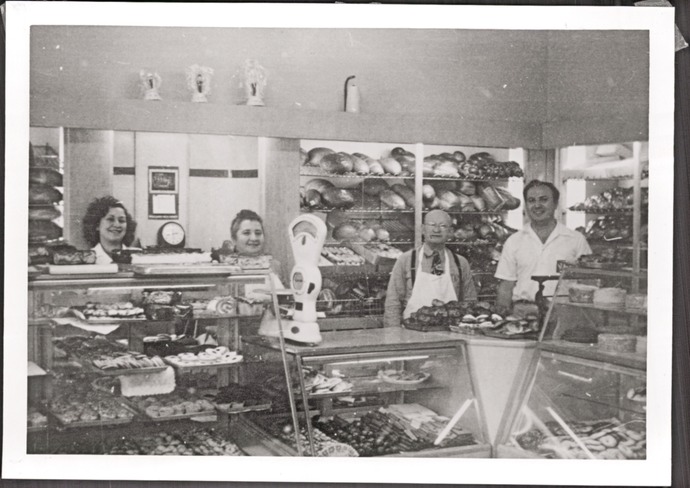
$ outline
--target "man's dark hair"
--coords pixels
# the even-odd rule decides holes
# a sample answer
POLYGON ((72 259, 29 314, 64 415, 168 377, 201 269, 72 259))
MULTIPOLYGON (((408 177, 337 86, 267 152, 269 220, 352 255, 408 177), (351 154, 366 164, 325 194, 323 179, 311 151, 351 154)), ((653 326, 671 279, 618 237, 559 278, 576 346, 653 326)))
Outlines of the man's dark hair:
POLYGON ((527 200, 527 194, 530 189, 538 186, 542 186, 546 187, 550 189, 553 197, 554 203, 558 204, 560 196, 560 192, 555 185, 549 182, 541 181, 536 179, 530 181, 524 188, 523 192, 523 196, 525 203, 527 200))

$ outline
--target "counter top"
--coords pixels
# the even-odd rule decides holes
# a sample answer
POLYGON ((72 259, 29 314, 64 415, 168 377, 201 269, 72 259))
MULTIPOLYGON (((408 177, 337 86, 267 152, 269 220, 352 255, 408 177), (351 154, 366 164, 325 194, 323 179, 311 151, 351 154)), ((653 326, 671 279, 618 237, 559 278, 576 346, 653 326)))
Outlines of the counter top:
POLYGON ((30 274, 28 283, 29 289, 46 288, 78 288, 98 286, 106 287, 110 286, 131 287, 153 286, 171 288, 183 288, 189 285, 210 287, 219 282, 228 281, 226 282, 239 281, 243 283, 261 284, 265 282, 267 273, 263 270, 230 274, 205 275, 201 274, 174 275, 162 275, 158 276, 148 275, 137 276, 133 272, 123 269, 124 265, 120 265, 121 269, 118 273, 102 274, 60 275, 42 274, 30 274))
POLYGON ((517 348, 528 349, 537 347, 538 341, 534 340, 518 339, 504 339, 492 337, 488 337, 480 334, 475 335, 452 332, 433 332, 433 334, 443 337, 446 340, 454 340, 458 338, 464 341, 469 346, 495 347, 504 348, 517 348))
MULTIPOLYGON (((443 347, 455 347, 466 342, 464 337, 457 334, 438 332, 422 332, 400 328, 380 328, 376 329, 367 329, 344 332, 322 332, 322 341, 319 345, 313 346, 299 345, 286 341, 286 353, 302 356, 316 356, 349 353, 355 350, 359 353, 381 351, 406 351, 412 349, 419 349, 443 347)), ((244 342, 279 350, 279 340, 275 338, 258 336, 243 337, 244 342)))

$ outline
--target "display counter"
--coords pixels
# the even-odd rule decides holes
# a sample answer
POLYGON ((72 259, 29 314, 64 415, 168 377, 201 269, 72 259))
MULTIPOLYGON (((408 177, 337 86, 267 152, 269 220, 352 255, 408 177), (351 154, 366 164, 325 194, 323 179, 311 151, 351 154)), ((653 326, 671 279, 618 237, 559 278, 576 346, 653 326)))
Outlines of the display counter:
MULTIPOLYGON (((475 393, 475 380, 469 365, 464 339, 457 334, 426 333, 398 328, 376 329, 322 333, 323 341, 317 346, 286 344, 284 349, 296 398, 301 438, 300 445, 289 433, 282 438, 294 452, 306 455, 319 455, 325 443, 336 441, 352 448, 359 456, 396 455, 419 457, 491 457, 491 449, 487 439, 481 400, 475 393)), ((281 349, 279 339, 258 337, 243 337, 243 348, 249 355, 258 355, 278 373, 281 349)), ((289 424, 280 418, 267 421, 256 415, 256 424, 268 430, 278 429, 275 435, 291 430, 289 424)), ((280 385, 283 378, 274 379, 264 374, 265 385, 280 385)))
MULTIPOLYGON (((516 385, 524 382, 529 371, 529 366, 537 352, 537 341, 533 340, 513 339, 502 339, 476 335, 462 335, 466 345, 470 366, 476 379, 476 390, 483 406, 489 439, 493 442, 496 438, 502 418, 510 405, 511 393, 516 385)), ((456 336, 460 334, 436 332, 433 334, 456 336)))
POLYGON ((619 460, 646 459, 646 404, 647 368, 646 273, 567 267, 562 273, 544 325, 538 350, 522 383, 516 382, 497 440, 495 453, 500 457, 519 457, 577 459, 612 459, 619 460))

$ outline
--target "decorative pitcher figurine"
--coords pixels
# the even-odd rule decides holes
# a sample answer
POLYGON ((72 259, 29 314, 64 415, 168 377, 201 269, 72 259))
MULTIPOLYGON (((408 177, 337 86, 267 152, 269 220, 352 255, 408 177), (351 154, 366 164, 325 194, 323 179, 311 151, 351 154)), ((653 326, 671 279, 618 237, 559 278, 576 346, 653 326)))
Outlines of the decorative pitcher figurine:
POLYGON ((162 83, 161 77, 155 72, 151 72, 144 70, 140 70, 140 77, 144 100, 161 100, 161 97, 158 91, 162 83))
POLYGON ((247 99, 246 104, 252 106, 264 106, 264 91, 267 83, 266 70, 256 60, 248 59, 245 62, 244 80, 247 99))
POLYGON ((193 93, 191 101, 197 103, 203 103, 208 101, 207 96, 210 92, 211 88, 211 78, 214 72, 215 71, 211 68, 195 64, 186 68, 187 82, 188 87, 193 93))

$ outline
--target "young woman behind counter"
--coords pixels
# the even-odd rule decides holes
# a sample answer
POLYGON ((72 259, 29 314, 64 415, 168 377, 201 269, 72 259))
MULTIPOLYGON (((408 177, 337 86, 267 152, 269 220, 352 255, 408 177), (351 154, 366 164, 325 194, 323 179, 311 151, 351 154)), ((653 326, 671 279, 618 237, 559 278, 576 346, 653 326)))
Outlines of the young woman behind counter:
POLYGON ((82 222, 82 227, 84 238, 96 253, 97 257, 96 264, 109 264, 113 262, 112 255, 113 250, 129 249, 134 239, 137 224, 122 202, 111 196, 106 196, 92 201, 89 205, 82 222))

